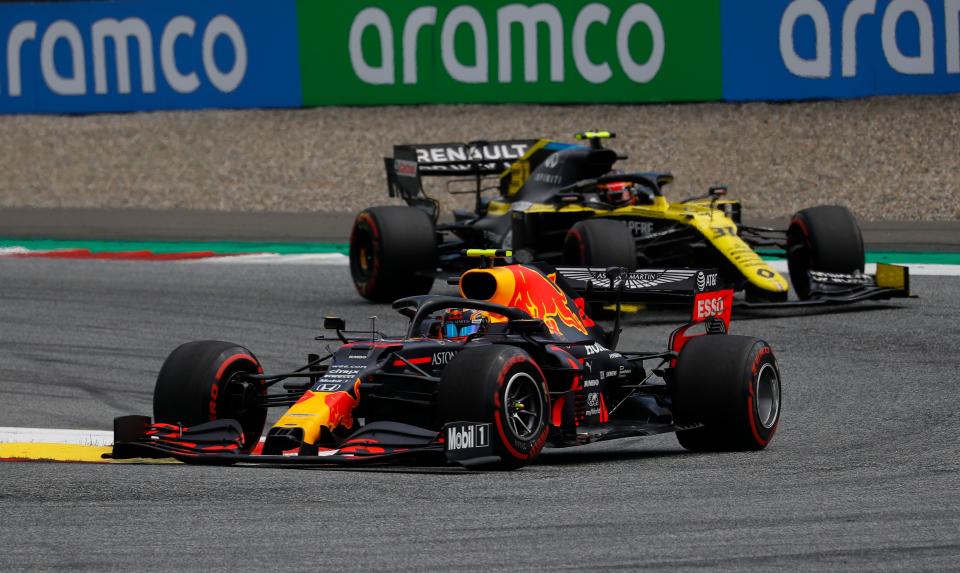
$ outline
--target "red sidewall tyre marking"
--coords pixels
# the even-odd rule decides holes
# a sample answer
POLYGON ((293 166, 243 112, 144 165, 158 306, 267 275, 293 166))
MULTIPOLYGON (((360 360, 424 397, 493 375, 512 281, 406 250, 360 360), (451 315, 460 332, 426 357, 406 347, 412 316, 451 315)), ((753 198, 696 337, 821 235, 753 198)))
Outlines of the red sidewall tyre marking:
POLYGON ((500 398, 500 391, 506 381, 506 377, 512 367, 518 364, 529 364, 535 368, 539 376, 538 382, 541 386, 541 393, 543 390, 544 376, 538 365, 520 354, 510 358, 501 369, 498 379, 497 387, 494 393, 493 402, 495 409, 494 421, 502 444, 511 456, 519 460, 527 460, 539 453, 546 441, 548 433, 548 425, 545 421, 549 407, 546 393, 544 397, 543 427, 540 434, 527 453, 521 452, 513 446, 504 429, 501 417, 502 402, 500 398))
POLYGON ((779 421, 779 416, 774 424, 769 430, 766 438, 762 437, 759 430, 758 423, 759 414, 754 406, 754 402, 756 399, 754 385, 760 370, 760 366, 764 361, 765 358, 772 355, 772 350, 769 346, 764 345, 754 358, 751 370, 752 375, 748 383, 748 395, 747 402, 749 426, 753 437, 759 446, 766 446, 776 431, 779 421))
POLYGON ((365 211, 359 215, 351 233, 350 242, 352 246, 354 240, 354 236, 358 229, 363 227, 369 232, 371 239, 372 263, 367 280, 358 286, 363 294, 368 294, 374 291, 376 287, 379 274, 379 269, 382 256, 381 255, 380 234, 375 218, 369 213, 365 211))

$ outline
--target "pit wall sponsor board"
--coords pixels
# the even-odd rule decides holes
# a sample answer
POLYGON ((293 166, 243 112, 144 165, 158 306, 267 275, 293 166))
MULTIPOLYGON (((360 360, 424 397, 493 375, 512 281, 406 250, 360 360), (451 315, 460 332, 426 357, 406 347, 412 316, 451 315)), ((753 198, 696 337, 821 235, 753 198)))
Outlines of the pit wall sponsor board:
POLYGON ((960 0, 723 0, 721 21, 724 54, 723 97, 727 100, 766 100, 861 97, 870 95, 960 92, 960 0))
POLYGON ((76 113, 195 108, 295 107, 302 104, 296 31, 296 6, 294 0, 274 0, 268 4, 255 0, 206 0, 202 2, 179 0, 127 0, 114 2, 24 3, 0 4, 0 112, 76 113))
POLYGON ((697 101, 721 99, 721 89, 720 0, 649 0, 641 2, 627 0, 543 2, 539 3, 498 0, 439 2, 416 0, 329 2, 298 1, 304 104, 509 103, 697 101))

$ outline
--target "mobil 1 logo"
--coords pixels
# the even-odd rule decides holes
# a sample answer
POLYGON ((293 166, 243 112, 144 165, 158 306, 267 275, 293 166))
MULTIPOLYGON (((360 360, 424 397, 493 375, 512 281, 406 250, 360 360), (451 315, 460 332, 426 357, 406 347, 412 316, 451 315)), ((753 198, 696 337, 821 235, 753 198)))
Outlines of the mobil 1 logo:
POLYGON ((450 422, 444 428, 445 449, 449 459, 456 460, 473 458, 492 455, 492 450, 490 446, 491 423, 480 424, 468 422, 450 422))

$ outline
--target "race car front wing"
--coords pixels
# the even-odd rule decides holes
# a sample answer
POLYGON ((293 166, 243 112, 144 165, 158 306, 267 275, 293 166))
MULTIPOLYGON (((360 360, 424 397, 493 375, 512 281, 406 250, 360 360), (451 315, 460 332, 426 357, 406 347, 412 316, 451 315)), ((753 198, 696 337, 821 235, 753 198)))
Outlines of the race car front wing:
POLYGON ((877 270, 875 275, 859 273, 851 274, 808 271, 810 290, 808 299, 770 302, 764 301, 736 301, 735 307, 747 309, 767 309, 842 305, 869 300, 885 300, 895 298, 916 298, 910 294, 909 275, 909 267, 883 263, 877 263, 877 270))
POLYGON ((218 420, 187 428, 176 424, 153 423, 147 416, 125 416, 114 419, 114 443, 110 459, 172 458, 185 463, 213 465, 254 464, 341 467, 376 465, 414 465, 435 466, 453 463, 466 467, 473 467, 499 461, 490 445, 490 425, 470 422, 450 422, 439 432, 397 422, 373 422, 362 427, 345 439, 337 449, 320 449, 308 446, 279 455, 263 455, 255 452, 244 453, 242 427, 234 420, 218 420))

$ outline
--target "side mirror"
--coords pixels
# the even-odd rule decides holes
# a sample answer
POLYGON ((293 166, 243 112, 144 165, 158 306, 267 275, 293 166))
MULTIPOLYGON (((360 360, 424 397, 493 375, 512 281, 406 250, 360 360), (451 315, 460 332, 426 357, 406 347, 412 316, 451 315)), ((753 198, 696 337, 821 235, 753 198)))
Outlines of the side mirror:
POLYGON ((345 330, 345 320, 339 317, 324 317, 323 328, 330 330, 336 330, 338 331, 345 330))
POLYGON ((540 319, 530 318, 532 319, 527 319, 513 320, 509 322, 509 327, 511 331, 523 334, 536 334, 544 332, 546 329, 545 323, 540 319))
POLYGON ((723 185, 714 185, 709 188, 708 193, 710 197, 717 198, 727 195, 727 187, 723 185))

